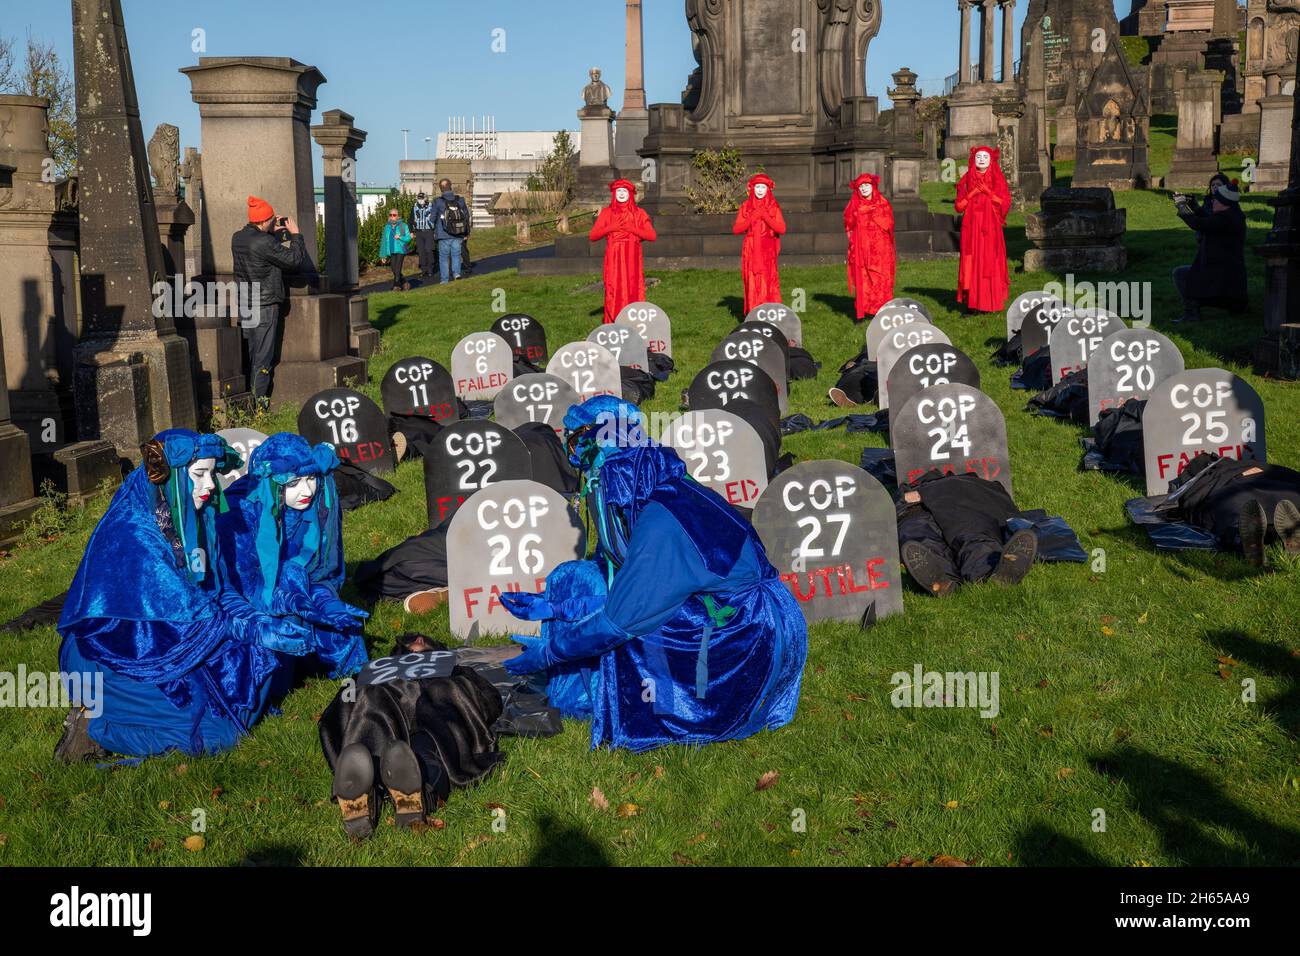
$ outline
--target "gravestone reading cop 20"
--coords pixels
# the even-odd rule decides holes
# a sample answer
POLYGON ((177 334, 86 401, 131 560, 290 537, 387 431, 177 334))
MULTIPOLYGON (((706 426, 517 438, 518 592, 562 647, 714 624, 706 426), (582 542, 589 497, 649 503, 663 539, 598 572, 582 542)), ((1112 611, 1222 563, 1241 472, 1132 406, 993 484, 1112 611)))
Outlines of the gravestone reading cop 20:
MULTIPOLYGON (((754 327, 765 323, 744 323, 725 337, 715 348, 710 358, 710 363, 731 360, 748 362, 763 370, 772 380, 777 389, 778 407, 781 415, 787 414, 788 406, 788 390, 786 353, 782 351, 776 340, 759 331, 754 327)), ((780 332, 773 324, 772 328, 779 336, 780 332)))
POLYGON ((381 382, 381 396, 386 414, 425 417, 442 424, 459 420, 459 407, 451 375, 446 369, 433 360, 420 356, 413 356, 399 361, 391 366, 381 382))
POLYGON ((219 430, 217 435, 225 440, 243 459, 243 464, 238 468, 220 475, 218 479, 223 490, 227 488, 236 480, 246 474, 252 453, 268 437, 263 433, 252 428, 239 427, 219 430))
POLYGON ((779 401, 775 385, 770 377, 760 368, 738 359, 710 363, 696 375, 687 391, 687 406, 693 411, 714 408, 725 408, 730 400, 747 399, 756 403, 769 417, 773 423, 780 423, 779 401))
POLYGON ((913 347, 902 353, 889 370, 886 388, 889 402, 896 408, 900 408, 916 393, 933 385, 957 382, 979 389, 980 385, 979 371, 971 359, 952 344, 930 343, 913 347))
POLYGON ((494 332, 476 332, 463 337, 452 350, 451 373, 456 395, 467 401, 476 400, 492 400, 513 376, 513 353, 508 341, 494 332))
POLYGON ((1093 352, 1099 347, 1107 336, 1126 327, 1123 321, 1113 314, 1100 310, 1075 310, 1061 318, 1052 331, 1049 340, 1049 355, 1052 384, 1056 384, 1067 375, 1088 365, 1093 352))
POLYGON ((494 322, 490 330, 503 338, 510 344, 513 356, 540 365, 545 363, 548 355, 546 335, 543 325, 531 316, 521 313, 510 313, 499 318, 494 322))
POLYGON ((564 430, 563 419, 570 406, 581 403, 581 398, 569 383, 549 373, 534 373, 515 378, 498 394, 494 402, 495 421, 510 430, 530 422, 541 422, 550 426, 561 436, 564 430))
POLYGON ((423 459, 428 524, 430 529, 436 527, 452 514, 475 492, 488 485, 507 480, 532 478, 532 461, 527 445, 504 424, 480 420, 453 422, 428 443, 423 459))
POLYGON ((898 306, 887 306, 881 308, 868 323, 865 334, 865 341, 868 359, 874 361, 878 360, 880 343, 886 334, 909 325, 920 323, 933 325, 929 317, 924 311, 898 306))
POLYGON ((888 389, 888 379, 893 367, 904 352, 921 345, 934 344, 951 344, 947 334, 937 327, 923 322, 911 325, 906 325, 888 332, 880 342, 876 360, 878 380, 878 393, 877 404, 880 409, 890 408, 891 401, 888 389))
POLYGON ((613 354, 603 346, 590 342, 571 342, 555 351, 548 362, 546 371, 569 383, 584 401, 595 396, 607 394, 621 397, 622 389, 618 363, 613 354))
POLYGON ((757 306, 744 317, 744 322, 755 321, 769 322, 776 325, 785 335, 789 345, 795 347, 802 347, 802 329, 801 320, 797 313, 785 305, 778 303, 765 303, 757 306))
POLYGON ((862 621, 872 604, 876 620, 903 611, 903 604, 895 505, 889 493, 877 480, 858 467, 842 461, 821 460, 798 463, 775 478, 757 502, 752 520, 769 558, 791 590, 809 624, 822 620, 862 621))
POLYGON ((1201 368, 1177 373, 1158 383, 1151 391, 1143 416, 1143 444, 1147 495, 1166 494, 1171 480, 1177 477, 1196 455, 1211 452, 1225 458, 1266 462, 1264 406, 1257 393, 1246 381, 1227 371, 1216 368, 1201 368))
POLYGON ((596 326, 587 336, 587 341, 603 346, 614 356, 619 366, 645 371, 649 368, 647 343, 636 327, 630 323, 616 322, 596 326))
POLYGON ((1045 305, 1049 310, 1053 308, 1059 309, 1064 305, 1060 300, 1044 291, 1030 291, 1021 295, 1011 304, 1006 313, 1006 337, 1009 341, 1016 332, 1020 331, 1027 316, 1039 305, 1045 305))
POLYGON ((660 307, 648 302, 642 301, 628 304, 616 315, 616 322, 627 322, 633 325, 645 340, 649 351, 672 356, 672 346, 671 323, 668 315, 660 307))
POLYGON ((483 634, 538 634, 541 622, 517 619, 500 603, 500 595, 507 591, 544 592, 546 575, 562 562, 583 558, 586 550, 585 534, 580 518, 559 492, 533 480, 506 480, 481 489, 467 499, 451 521, 447 538, 450 633, 471 642, 483 634))
POLYGON ((694 480, 716 492, 731 504, 750 509, 768 484, 764 449, 759 435, 750 424, 734 414, 721 409, 708 409, 686 413, 675 419, 660 437, 661 444, 675 449, 694 480))
POLYGON ((381 409, 367 396, 346 388, 331 388, 317 393, 305 402, 299 414, 297 424, 299 434, 313 444, 328 442, 334 445, 339 458, 363 469, 371 474, 380 474, 392 471, 395 466, 395 457, 392 452, 387 419, 381 409))
POLYGON ((1048 346, 1052 331, 1059 322, 1073 314, 1073 310, 1066 306, 1050 302, 1043 302, 1029 310, 1020 329, 1022 345, 1022 355, 1027 358, 1034 353, 1048 346))
POLYGON ((1088 378, 1088 425, 1096 424, 1103 411, 1121 406, 1129 399, 1146 399, 1160 382, 1185 370, 1184 360, 1176 344, 1160 333, 1150 329, 1130 328, 1120 330, 1108 336, 1090 358, 1088 378))
POLYGON ((910 484, 930 470, 939 470, 945 474, 974 473, 987 480, 998 480, 1010 494, 1012 489, 1004 416, 992 399, 977 389, 959 382, 931 386, 915 394, 904 405, 891 411, 890 435, 899 485, 910 484))

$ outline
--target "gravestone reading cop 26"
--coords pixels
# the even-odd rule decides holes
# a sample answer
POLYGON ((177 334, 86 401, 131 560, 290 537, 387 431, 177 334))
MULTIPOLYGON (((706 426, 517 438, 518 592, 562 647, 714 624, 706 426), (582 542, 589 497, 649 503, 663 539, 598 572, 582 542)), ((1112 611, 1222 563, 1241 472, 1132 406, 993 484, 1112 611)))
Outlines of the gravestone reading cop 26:
POLYGON ((979 389, 980 385, 979 371, 971 359, 952 344, 930 343, 913 347, 902 353, 889 370, 886 388, 889 402, 896 408, 900 408, 916 393, 933 385, 957 382, 979 389))
POLYGON ((628 304, 616 315, 616 322, 627 322, 633 325, 645 340, 649 351, 672 356, 672 344, 671 325, 669 317, 660 307, 648 302, 642 301, 628 304))
POLYGON ((882 409, 890 408, 891 402, 888 387, 889 375, 897 361, 903 353, 920 345, 935 344, 951 344, 947 335, 939 327, 923 323, 902 326, 886 333, 880 342, 876 359, 878 382, 877 406, 882 409))
POLYGON ((992 399, 977 389, 959 382, 931 386, 916 393, 904 405, 891 411, 890 435, 899 485, 910 484, 930 470, 939 470, 945 474, 974 473, 987 480, 998 480, 1010 494, 1012 489, 1004 416, 992 399))
POLYGON ((776 325, 785 335, 789 345, 793 347, 802 347, 802 329, 801 320, 797 313, 785 305, 778 303, 765 303, 757 306, 744 317, 744 322, 755 321, 769 322, 776 325))
POLYGON ((1129 399, 1147 399, 1154 387, 1165 379, 1185 370, 1184 360, 1176 344, 1160 333, 1150 329, 1126 328, 1110 334, 1090 357, 1088 379, 1088 425, 1095 425, 1103 411, 1121 406, 1129 399))
MULTIPOLYGON (((715 348, 710 358, 710 363, 731 360, 748 362, 763 370, 772 380, 776 387, 780 414, 785 415, 788 409, 787 356, 774 339, 759 331, 754 327, 765 323, 744 323, 725 337, 715 348)), ((773 325, 772 329, 780 335, 779 329, 773 325)))
POLYGON ((531 316, 521 313, 511 313, 498 318, 493 324, 490 331, 499 335, 510 344, 513 356, 539 365, 545 363, 548 355, 546 335, 542 324, 531 316))
POLYGON ((775 384, 763 370, 739 359, 710 363, 696 375, 687 391, 687 405, 693 411, 714 408, 725 409, 729 401, 742 398, 752 401, 768 415, 772 422, 780 423, 779 401, 775 384))
POLYGON ((731 504, 751 509, 767 485, 767 475, 764 450, 760 437, 750 424, 732 413, 718 408, 684 413, 673 421, 660 437, 661 444, 675 449, 695 481, 716 492, 731 504))
POLYGON ((1066 306, 1052 302, 1044 302, 1030 309, 1026 315, 1020 330, 1022 345, 1022 355, 1026 358, 1043 348, 1047 348, 1052 331, 1059 322, 1073 314, 1073 310, 1066 306))
POLYGON ((1006 315, 1006 337, 1009 341, 1016 332, 1020 331, 1025 319, 1037 306, 1046 304, 1049 309, 1053 307, 1059 309, 1063 304, 1060 300, 1044 291, 1025 292, 1015 300, 1008 309, 1006 315))
POLYGON ((447 539, 450 633, 469 642, 484 634, 538 634, 541 622, 517 619, 500 603, 500 595, 507 591, 544 592, 546 575, 562 562, 583 558, 587 546, 581 519, 558 492, 533 480, 507 480, 479 490, 467 499, 450 522, 447 539))
POLYGON ((216 434, 223 439, 243 458, 243 464, 238 468, 218 476, 222 489, 228 488, 234 481, 246 474, 252 453, 267 437, 264 433, 250 428, 239 427, 220 430, 216 434))
POLYGON ((564 430, 563 419, 570 406, 581 403, 581 398, 569 383, 549 373, 533 373, 514 378, 494 399, 494 415, 497 422, 507 428, 513 429, 530 422, 541 422, 549 425, 561 436, 564 430))
POLYGON ((887 333, 900 329, 906 326, 921 323, 932 326, 929 316, 922 311, 901 306, 887 306, 881 308, 868 323, 865 334, 865 340, 868 359, 874 361, 878 360, 880 343, 887 333))
POLYGON ((381 396, 386 414, 425 417, 441 423, 449 423, 459 420, 459 406, 451 375, 446 369, 433 360, 420 356, 413 356, 399 361, 391 366, 381 382, 381 396))
POLYGON ((527 445, 503 424, 481 420, 455 422, 442 430, 427 446, 423 459, 428 525, 430 529, 436 527, 452 514, 472 495, 485 486, 507 480, 532 478, 532 461, 527 445))
POLYGON ((1087 367, 1093 353, 1109 335, 1126 327, 1123 321, 1113 314, 1100 310, 1075 310, 1061 318, 1052 331, 1049 340, 1049 357, 1051 368, 1051 380, 1054 385, 1071 372, 1087 367))
POLYGON ((1257 393, 1246 381, 1227 371, 1216 368, 1201 368, 1177 373, 1158 383, 1151 391, 1143 416, 1143 442, 1147 495, 1166 494, 1171 480, 1177 477, 1196 455, 1212 452, 1224 458, 1266 462, 1264 406, 1257 393))
POLYGON ((513 353, 509 343, 495 332, 476 332, 466 336, 457 343, 452 352, 451 373, 456 395, 467 401, 493 399, 513 376, 513 353))
POLYGON ((346 388, 331 388, 317 393, 305 402, 299 414, 297 424, 299 434, 313 444, 328 442, 334 445, 339 458, 363 469, 371 474, 380 474, 392 471, 395 466, 395 457, 392 452, 387 419, 381 409, 367 396, 346 388))
POLYGON ((903 606, 895 505, 889 493, 877 480, 858 467, 842 461, 820 460, 800 463, 781 473, 768 487, 754 508, 753 523, 764 545, 768 557, 792 591, 808 623, 824 620, 862 621, 873 603, 876 620, 903 611, 903 606))
POLYGON ((571 342, 555 351, 548 362, 546 371, 568 382, 584 401, 595 396, 607 394, 621 397, 622 389, 618 363, 613 354, 605 347, 592 342, 571 342))
POLYGON ((619 366, 648 372, 648 344, 636 327, 630 323, 616 322, 599 325, 588 334, 587 341, 603 346, 614 356, 619 366))

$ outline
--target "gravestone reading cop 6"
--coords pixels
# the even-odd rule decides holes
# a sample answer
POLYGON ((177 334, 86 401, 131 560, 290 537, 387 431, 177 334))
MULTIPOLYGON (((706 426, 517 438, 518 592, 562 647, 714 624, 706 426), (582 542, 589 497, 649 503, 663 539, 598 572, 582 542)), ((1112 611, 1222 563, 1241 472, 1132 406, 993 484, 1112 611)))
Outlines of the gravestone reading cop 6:
POLYGON ((752 401, 767 414, 773 423, 780 423, 779 401, 775 385, 767 374, 756 366, 736 359, 710 363, 696 375, 687 391, 687 405, 693 411, 714 408, 725 409, 729 401, 744 399, 752 401))
POLYGON ((236 480, 246 474, 252 453, 267 437, 264 433, 250 428, 239 427, 219 430, 217 435, 225 440, 243 459, 243 464, 238 468, 217 476, 223 490, 227 488, 236 480))
POLYGON ((1053 307, 1059 309, 1063 304, 1060 300, 1044 291, 1025 292, 1015 300, 1008 309, 1006 315, 1006 337, 1009 341, 1016 332, 1020 331, 1027 316, 1039 305, 1046 304, 1049 309, 1053 307))
POLYGON ((1095 424, 1103 411, 1121 406, 1129 399, 1147 399, 1156 385, 1169 377, 1185 370, 1184 360, 1176 344, 1160 333, 1150 329, 1128 328, 1110 334, 1092 355, 1089 363, 1088 392, 1089 425, 1095 424))
POLYGON ((979 389, 980 385, 979 371, 971 359, 952 344, 930 343, 913 347, 902 353, 894 363, 888 374, 886 389, 889 402, 896 408, 900 408, 916 393, 933 385, 957 382, 979 389))
POLYGON ((568 382, 584 401, 594 396, 607 394, 621 397, 622 391, 621 379, 617 361, 612 353, 604 347, 592 342, 572 342, 563 346, 554 353, 548 362, 546 371, 568 382))
POLYGON ((673 421, 660 438, 661 443, 676 450, 692 477, 700 484, 712 489, 731 504, 751 509, 768 483, 764 449, 759 435, 750 424, 732 413, 717 408, 685 413, 673 421))
POLYGON ((452 514, 472 495, 485 486, 507 480, 532 478, 532 461, 527 445, 503 424, 479 419, 454 423, 446 427, 429 443, 423 459, 428 525, 433 529, 452 514))
POLYGON ((1126 327, 1122 320, 1110 313, 1099 310, 1075 310, 1069 314, 1064 315, 1051 332, 1049 343, 1049 353, 1052 383, 1055 384, 1072 372, 1087 366, 1093 353, 1109 335, 1126 327))
POLYGON ((1147 495, 1166 494, 1171 480, 1177 477, 1196 455, 1212 452, 1224 458, 1266 462, 1264 406, 1255 390, 1244 380, 1229 372, 1216 368, 1201 368, 1177 373, 1158 383, 1152 390, 1143 414, 1143 439, 1147 495))
POLYGON ((671 322, 668 315, 659 307, 651 303, 642 301, 628 304, 616 315, 616 322, 628 322, 634 326, 645 340, 649 351, 672 356, 671 322))
MULTIPOLYGON (((786 355, 774 340, 753 327, 764 323, 744 323, 726 336, 715 348, 710 358, 710 362, 737 360, 753 364, 767 373, 776 387, 780 414, 786 414, 788 407, 788 388, 786 355)), ((779 333, 775 326, 770 326, 773 330, 779 333)))
POLYGON ((879 310, 868 323, 865 334, 865 340, 868 358, 873 361, 878 360, 880 343, 886 334, 909 325, 920 323, 932 325, 930 318, 924 312, 899 306, 886 306, 879 310))
POLYGON ((1049 339, 1055 326, 1066 317, 1073 314, 1073 310, 1066 306, 1053 302, 1044 302, 1030 309, 1021 328, 1022 354, 1026 358, 1041 349, 1048 347, 1049 339))
POLYGON ((646 371, 649 367, 647 342, 633 324, 617 322, 599 325, 588 334, 587 341, 603 346, 614 356, 619 366, 646 371))
POLYGON ((541 323, 531 316, 521 313, 510 313, 499 318, 494 322, 490 330, 505 339, 511 346, 512 355, 538 365, 545 363, 548 355, 545 330, 541 323))
POLYGON ((433 360, 420 356, 401 359, 389 369, 381 383, 381 396, 386 414, 425 417, 444 424, 460 420, 459 407, 451 375, 446 369, 433 360))
POLYGON ((328 442, 334 445, 339 458, 359 467, 372 474, 391 472, 395 466, 395 457, 392 452, 387 419, 382 411, 370 398, 348 388, 331 388, 318 393, 305 402, 298 416, 298 433, 311 443, 328 442))
POLYGON ((1009 494, 1012 490, 1005 422, 1001 411, 992 399, 977 389, 960 383, 933 385, 916 393, 902 406, 891 411, 890 435, 899 485, 910 484, 928 471, 939 470, 945 474, 974 473, 985 479, 1002 482, 1009 494))
POLYGON ((790 588, 809 624, 822 620, 860 621, 873 603, 876 619, 903 612, 903 606, 895 505, 887 490, 864 470, 843 461, 818 460, 799 463, 776 477, 759 499, 752 519, 770 560, 790 588))
POLYGON ((532 480, 507 480, 482 489, 467 499, 450 523, 447 540, 450 633, 471 642, 483 634, 538 634, 541 622, 517 619, 500 603, 500 595, 507 591, 542 592, 549 572, 563 562, 583 558, 587 546, 580 517, 557 491, 532 480))
POLYGON ((903 353, 919 345, 936 344, 952 344, 944 331, 933 325, 919 323, 901 327, 887 333, 881 340, 877 356, 878 395, 877 404, 880 409, 890 408, 891 400, 888 390, 889 375, 897 361, 903 353))
POLYGON ((513 352, 508 342, 495 332, 476 332, 466 336, 457 343, 452 352, 451 373, 456 394, 467 401, 474 400, 492 400, 513 376, 513 352))
POLYGON ((569 383, 549 373, 533 373, 514 378, 494 399, 494 415, 498 424, 511 429, 530 422, 543 422, 560 434, 564 432, 563 419, 570 406, 580 403, 582 399, 569 383))
POLYGON ((802 347, 802 327, 800 317, 791 308, 779 303, 765 303, 757 306, 744 317, 744 321, 760 321, 775 324, 785 335, 789 345, 795 347, 802 347))

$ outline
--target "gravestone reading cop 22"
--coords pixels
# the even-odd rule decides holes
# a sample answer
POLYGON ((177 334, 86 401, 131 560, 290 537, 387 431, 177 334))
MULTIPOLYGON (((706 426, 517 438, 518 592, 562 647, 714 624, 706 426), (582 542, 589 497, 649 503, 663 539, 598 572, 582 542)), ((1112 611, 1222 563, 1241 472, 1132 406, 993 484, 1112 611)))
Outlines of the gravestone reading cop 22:
POLYGON ((1013 301, 1006 314, 1006 337, 1009 341, 1016 332, 1020 331, 1027 316, 1040 305, 1045 305, 1049 310, 1053 308, 1059 309, 1064 305, 1060 300, 1044 291, 1026 292, 1013 301))
POLYGON ((912 347, 900 355, 889 370, 886 388, 889 402, 896 408, 900 408, 916 393, 933 385, 957 382, 979 389, 980 385, 979 371, 971 359, 953 345, 944 343, 930 343, 912 347))
POLYGON ((386 373, 381 383, 381 396, 385 413, 389 415, 419 416, 441 423, 457 422, 460 416, 456 393, 450 373, 436 361, 420 356, 413 356, 397 361, 386 373))
POLYGON ((621 397, 622 389, 618 363, 613 354, 606 348, 593 342, 572 342, 563 346, 554 353, 548 362, 546 371, 569 383, 584 401, 595 396, 606 394, 621 397))
MULTIPOLYGON (((779 413, 784 416, 788 409, 787 356, 774 339, 754 327, 766 323, 744 323, 725 337, 715 348, 710 358, 710 363, 731 360, 748 362, 763 370, 772 380, 777 390, 779 413)), ((772 324, 772 328, 779 336, 780 330, 772 324)))
POLYGON ((229 487, 236 480, 246 474, 251 456, 258 446, 267 439, 267 435, 254 429, 242 427, 224 429, 215 433, 224 440, 243 458, 243 465, 228 472, 218 475, 219 482, 223 490, 229 487))
POLYGON ((922 311, 901 306, 887 306, 881 308, 868 323, 865 334, 865 341, 868 359, 874 361, 878 360, 880 343, 886 334, 909 325, 920 323, 932 325, 929 316, 922 311))
POLYGON ((752 520, 769 558, 791 590, 809 624, 822 620, 862 621, 872 605, 876 620, 903 611, 903 605, 895 504, 887 490, 864 470, 843 461, 820 460, 799 463, 773 479, 755 507, 752 520))
POLYGON ((494 417, 499 424, 511 429, 530 422, 540 422, 549 425, 560 436, 564 430, 563 419, 570 406, 581 403, 581 398, 569 383, 549 373, 534 373, 515 378, 498 394, 494 402, 494 417))
POLYGON ((616 322, 627 322, 633 325, 645 340, 649 351, 672 356, 672 344, 671 325, 669 317, 660 307, 648 302, 642 301, 628 304, 616 315, 616 322))
POLYGON ((531 316, 521 313, 511 313, 498 318, 493 324, 490 331, 499 335, 510 344, 513 356, 538 365, 544 364, 548 355, 546 334, 543 325, 531 316))
POLYGON ((636 327, 629 323, 617 322, 599 325, 588 334, 587 341, 603 346, 614 356, 619 366, 645 371, 649 368, 647 343, 636 327))
POLYGON ((1176 344, 1160 333, 1150 329, 1130 328, 1120 330, 1108 336, 1090 358, 1088 379, 1088 425, 1096 424, 1103 411, 1121 406, 1130 399, 1147 399, 1156 385, 1168 378, 1185 370, 1184 360, 1176 344))
POLYGON ((1075 310, 1063 316, 1053 329, 1049 341, 1049 357, 1052 384, 1056 384, 1067 375, 1088 365, 1093 352, 1099 347, 1107 336, 1126 327, 1123 321, 1113 314, 1100 310, 1075 310))
POLYGON ((768 484, 764 449, 760 437, 750 424, 734 414, 721 409, 707 409, 685 413, 673 421, 660 437, 661 444, 675 449, 695 481, 715 491, 730 504, 751 509, 768 484))
POLYGON ((428 526, 433 529, 455 512, 471 495, 488 485, 507 480, 532 478, 532 460, 527 447, 521 439, 504 425, 479 419, 453 423, 442 430, 428 445, 423 460, 428 526))
POLYGON ((304 403, 297 420, 298 433, 312 444, 328 442, 334 445, 339 458, 376 475, 391 472, 396 465, 391 446, 387 419, 381 409, 368 397, 348 388, 331 388, 317 393, 304 403))
POLYGON ((890 408, 891 400, 888 390, 889 375, 897 361, 903 353, 920 345, 935 344, 951 344, 947 335, 939 328, 924 322, 901 327, 888 332, 881 340, 877 356, 878 395, 877 404, 880 409, 890 408))
POLYGON ((476 332, 463 337, 452 350, 451 373, 456 395, 467 401, 493 399, 513 376, 513 353, 508 341, 494 332, 476 332))
POLYGON ((891 411, 890 440, 895 453, 895 466, 900 486, 912 483, 929 471, 938 470, 945 474, 974 473, 985 479, 1000 481, 1010 494, 1012 490, 1005 421, 1001 411, 992 399, 977 389, 959 382, 931 386, 916 393, 904 405, 891 411))
POLYGON ((710 363, 696 375, 687 391, 687 405, 693 411, 714 408, 725 409, 729 401, 744 399, 752 401, 767 414, 773 423, 779 423, 780 417, 779 401, 775 384, 763 370, 739 359, 710 363))
POLYGON ((785 335, 789 345, 795 347, 802 347, 802 329, 801 320, 797 313, 785 305, 778 303, 765 303, 757 306, 744 317, 745 322, 755 321, 768 322, 776 325, 785 335))

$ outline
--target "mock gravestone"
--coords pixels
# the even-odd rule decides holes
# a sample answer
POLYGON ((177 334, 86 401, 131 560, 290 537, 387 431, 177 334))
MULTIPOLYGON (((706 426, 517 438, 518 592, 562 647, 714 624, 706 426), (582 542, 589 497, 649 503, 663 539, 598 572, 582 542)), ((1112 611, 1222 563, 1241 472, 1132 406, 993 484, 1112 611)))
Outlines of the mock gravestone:
POLYGON ((375 475, 391 472, 396 464, 390 438, 387 419, 381 409, 368 397, 348 388, 331 388, 318 393, 307 400, 300 411, 297 424, 299 434, 313 444, 327 442, 335 446, 339 458, 375 475))
POLYGON ((889 370, 886 389, 891 405, 899 409, 913 396, 923 389, 936 385, 957 382, 978 389, 980 385, 980 374, 973 361, 964 353, 949 343, 936 342, 916 346, 903 352, 889 370))
POLYGON ((599 325, 588 334, 587 341, 603 346, 614 356, 619 366, 648 372, 649 367, 647 342, 633 324, 616 322, 599 325))
POLYGON ((881 310, 889 308, 899 308, 916 312, 923 314, 928 320, 933 320, 924 304, 914 298, 906 297, 896 297, 891 299, 882 306, 881 310))
POLYGON ((1006 337, 1009 341, 1016 333, 1021 331, 1026 318, 1033 313, 1040 305, 1049 310, 1062 308, 1064 304, 1057 298, 1042 290, 1025 293, 1017 297, 1011 304, 1006 313, 1006 337))
POLYGON ((865 340, 868 360, 877 361, 881 340, 888 334, 909 325, 918 324, 932 325, 929 315, 922 311, 902 305, 890 307, 886 306, 879 310, 868 323, 865 334, 865 340))
POLYGON ((564 431, 563 419, 569 408, 582 402, 582 396, 566 381, 547 372, 524 375, 514 379, 494 399, 494 416, 497 423, 513 430, 521 425, 536 422, 547 424, 561 436, 564 431))
MULTIPOLYGON (((725 337, 715 348, 709 362, 736 360, 747 362, 763 370, 772 380, 777 390, 779 413, 785 415, 788 409, 788 386, 786 353, 780 347, 775 340, 753 327, 766 323, 744 323, 725 337)), ((775 325, 770 325, 772 329, 781 334, 775 325)))
POLYGON ((1157 384, 1151 393, 1143 414, 1143 442, 1147 495, 1165 494, 1170 484, 1198 454, 1213 453, 1225 458, 1266 462, 1264 406, 1257 393, 1246 381, 1231 373, 1217 368, 1200 368, 1177 373, 1157 384))
POLYGON ((1027 357, 1048 346, 1053 329, 1065 318, 1073 314, 1074 310, 1068 306, 1058 304, 1052 301, 1047 301, 1029 310, 1020 329, 1022 344, 1022 356, 1027 357))
POLYGON ((788 360, 790 348, 789 342, 785 335, 778 326, 772 323, 756 321, 743 321, 736 330, 755 330, 769 338, 779 347, 784 357, 788 360))
POLYGON ((708 409, 686 413, 675 419, 660 437, 661 444, 674 449, 695 481, 715 491, 729 503, 738 507, 752 508, 768 483, 764 448, 759 435, 751 425, 739 416, 721 409, 708 409))
POLYGON ((485 634, 538 634, 541 622, 517 619, 500 603, 500 595, 507 591, 543 592, 547 575, 562 562, 581 559, 586 554, 586 538, 580 517, 559 492, 533 480, 505 480, 471 494, 452 519, 447 538, 450 633, 470 642, 485 634))
POLYGON ((460 415, 456 392, 450 373, 436 361, 420 356, 413 356, 398 361, 391 366, 381 382, 381 396, 385 413, 389 415, 416 416, 430 419, 440 423, 449 423, 459 420, 460 415))
POLYGON ((579 395, 582 401, 600 395, 622 396, 622 386, 617 359, 607 348, 592 342, 571 342, 558 349, 547 363, 547 372, 567 381, 579 395))
POLYGON ((257 430, 244 427, 222 429, 216 434, 227 442, 241 457, 242 463, 239 467, 218 475, 218 480, 223 490, 247 473, 252 454, 260 444, 267 440, 267 435, 257 430))
POLYGON ((671 356, 672 349, 671 323, 668 315, 658 306, 648 302, 642 301, 628 304, 616 315, 616 321, 626 321, 635 326, 646 341, 649 351, 671 356))
POLYGON ((772 379, 761 369, 749 363, 737 360, 710 363, 696 375, 687 391, 687 406, 694 411, 712 408, 726 408, 729 402, 739 399, 751 400, 767 414, 772 422, 777 423, 780 419, 779 397, 772 379))
POLYGON ((532 478, 532 458, 525 443, 504 424, 482 420, 453 422, 428 443, 423 459, 428 525, 433 529, 458 510, 469 497, 482 488, 502 481, 532 478))
POLYGON ((1111 313, 1095 309, 1075 310, 1061 319, 1052 330, 1049 340, 1049 352, 1051 383, 1056 384, 1067 375, 1088 365, 1090 357, 1107 336, 1126 327, 1123 321, 1111 313))
POLYGON ((895 466, 900 486, 914 482, 929 471, 937 470, 945 474, 973 473, 985 479, 1000 481, 1010 494, 1012 490, 1005 421, 1001 411, 992 399, 977 389, 959 382, 930 386, 915 394, 905 405, 891 411, 890 439, 895 455, 895 466))
POLYGON ((924 323, 918 323, 910 326, 904 326, 887 333, 880 343, 877 358, 878 394, 877 403, 879 408, 885 409, 890 407, 891 402, 888 390, 889 375, 897 361, 903 353, 920 345, 939 344, 952 344, 947 335, 940 328, 924 323))
POLYGON ((461 339, 453 349, 450 370, 456 395, 467 401, 493 399, 513 376, 513 353, 508 341, 494 332, 474 332, 461 339))
POLYGON ((546 333, 541 323, 533 317, 522 313, 511 313, 500 317, 492 324, 491 331, 499 335, 509 343, 514 357, 540 366, 547 361, 548 355, 546 333))
POLYGON ((879 482, 862 469, 843 461, 819 460, 799 463, 783 472, 769 484, 754 509, 753 522, 770 560, 794 595, 808 623, 824 620, 864 621, 871 607, 877 620, 903 611, 896 510, 892 497, 879 482))
POLYGON ((758 321, 774 323, 783 333, 791 347, 802 347, 802 325, 800 317, 795 311, 780 303, 765 303, 757 306, 744 317, 744 321, 758 321))
POLYGON ((1094 425, 1104 411, 1121 406, 1130 399, 1146 400, 1156 386, 1168 378, 1185 370, 1184 360, 1176 344, 1160 333, 1150 329, 1124 328, 1108 336, 1093 354, 1089 363, 1088 386, 1088 425, 1094 425))

